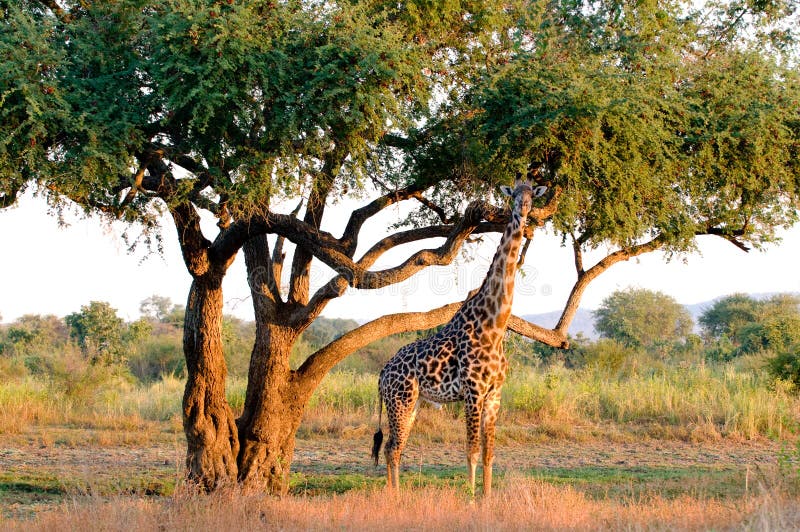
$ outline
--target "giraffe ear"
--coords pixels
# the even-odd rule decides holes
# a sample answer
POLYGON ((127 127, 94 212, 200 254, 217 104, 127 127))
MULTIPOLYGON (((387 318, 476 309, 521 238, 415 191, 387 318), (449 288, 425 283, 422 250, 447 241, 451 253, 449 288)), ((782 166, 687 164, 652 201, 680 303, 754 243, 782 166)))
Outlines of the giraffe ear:
POLYGON ((500 189, 503 194, 507 196, 512 196, 513 194, 513 189, 510 187, 506 185, 502 185, 501 184, 500 189))
POLYGON ((538 186, 533 189, 533 197, 540 197, 544 195, 547 190, 547 186, 538 186))

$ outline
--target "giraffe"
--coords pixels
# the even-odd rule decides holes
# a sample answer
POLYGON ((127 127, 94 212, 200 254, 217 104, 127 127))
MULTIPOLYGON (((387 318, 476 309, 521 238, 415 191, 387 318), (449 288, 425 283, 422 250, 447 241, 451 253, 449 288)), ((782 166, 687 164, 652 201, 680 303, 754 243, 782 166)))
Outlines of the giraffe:
POLYGON ((490 496, 496 419, 500 405, 501 388, 505 379, 508 364, 503 352, 502 342, 511 310, 517 262, 527 217, 532 207, 532 199, 544 195, 546 187, 518 181, 513 189, 507 186, 500 187, 503 193, 513 198, 513 210, 485 279, 477 292, 469 296, 449 322, 433 335, 404 346, 387 362, 379 376, 379 423, 374 438, 372 454, 376 464, 383 439, 380 416, 385 403, 390 433, 384 450, 387 463, 387 487, 391 490, 399 490, 399 467, 400 459, 418 409, 420 398, 435 404, 464 400, 467 435, 467 460, 470 490, 475 494, 475 477, 481 446, 482 450, 484 497, 490 496))

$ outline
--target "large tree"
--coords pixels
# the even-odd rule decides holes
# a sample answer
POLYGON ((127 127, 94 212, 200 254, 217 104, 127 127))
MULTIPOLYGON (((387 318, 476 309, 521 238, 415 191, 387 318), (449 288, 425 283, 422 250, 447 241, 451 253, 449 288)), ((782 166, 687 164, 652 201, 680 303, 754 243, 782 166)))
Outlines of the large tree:
POLYGON ((697 234, 717 234, 742 247, 770 241, 776 228, 794 222, 798 176, 798 88, 795 74, 781 63, 777 4, 713 5, 706 14, 679 2, 366 2, 129 0, 94 2, 26 0, 0 3, 3 31, 0 43, 0 204, 9 206, 28 185, 46 193, 56 206, 69 202, 155 230, 163 210, 173 219, 186 266, 193 279, 186 307, 184 341, 188 378, 183 404, 189 474, 208 488, 233 479, 281 492, 286 490, 296 431, 311 393, 327 371, 353 350, 388 334, 442 324, 459 307, 457 302, 432 311, 380 317, 323 346, 296 368, 289 367, 290 347, 331 301, 349 288, 376 289, 401 281, 430 265, 450 263, 470 235, 498 230, 508 213, 488 200, 493 185, 524 173, 550 186, 551 193, 532 212, 531 232, 552 218, 552 229, 572 243, 577 275, 561 319, 552 331, 512 318, 511 328, 553 346, 566 346, 566 332, 588 283, 613 264, 655 249, 677 252, 691 248, 697 234), (222 279, 240 249, 244 251, 257 326, 244 411, 236 421, 224 395, 226 372, 221 339, 222 279), (366 221, 404 200, 421 205, 400 227, 377 242, 361 242, 366 221), (327 205, 343 195, 372 196, 351 212, 340 237, 324 229, 327 205), (377 270, 374 265, 390 249, 438 238, 436 247, 412 250, 395 266, 377 270), (312 293, 309 276, 314 260, 330 270, 329 281, 312 293), (607 256, 588 269, 582 261, 585 248, 610 248, 607 256), (213 238, 200 226, 202 211, 218 220, 213 238), (738 42, 745 29, 751 42, 738 42), (297 208, 280 210, 290 200, 297 208))

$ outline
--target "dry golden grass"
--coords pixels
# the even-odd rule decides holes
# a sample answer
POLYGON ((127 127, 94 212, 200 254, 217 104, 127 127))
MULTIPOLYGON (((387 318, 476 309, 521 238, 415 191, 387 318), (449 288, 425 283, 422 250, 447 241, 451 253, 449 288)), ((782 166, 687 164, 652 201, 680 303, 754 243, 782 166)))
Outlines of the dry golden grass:
POLYGON ((447 488, 430 488, 403 491, 399 496, 390 497, 382 490, 350 492, 340 496, 322 497, 290 497, 280 500, 231 490, 205 496, 181 492, 173 497, 159 500, 123 497, 110 500, 97 498, 76 500, 55 511, 38 515, 34 521, 0 521, 0 528, 11 530, 246 530, 322 530, 337 529, 360 530, 681 530, 734 529, 787 530, 800 528, 800 499, 776 492, 763 494, 744 500, 724 502, 686 497, 671 500, 656 498, 639 501, 592 500, 573 488, 560 487, 520 477, 498 491, 492 499, 473 502, 462 492, 447 488))

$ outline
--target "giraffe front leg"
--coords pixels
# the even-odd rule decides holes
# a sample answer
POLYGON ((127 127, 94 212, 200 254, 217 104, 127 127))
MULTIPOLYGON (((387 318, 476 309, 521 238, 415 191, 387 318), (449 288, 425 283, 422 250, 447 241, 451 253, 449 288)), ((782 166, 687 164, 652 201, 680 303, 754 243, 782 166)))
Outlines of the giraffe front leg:
POLYGON ((470 493, 474 498, 475 492, 475 480, 480 451, 480 426, 482 401, 474 400, 475 401, 465 400, 465 412, 467 435, 466 449, 469 481, 470 493))
POLYGON ((482 412, 481 424, 483 459, 483 492, 485 497, 490 497, 492 489, 492 473, 494 453, 495 427, 498 413, 500 406, 501 389, 495 389, 487 395, 482 412))

